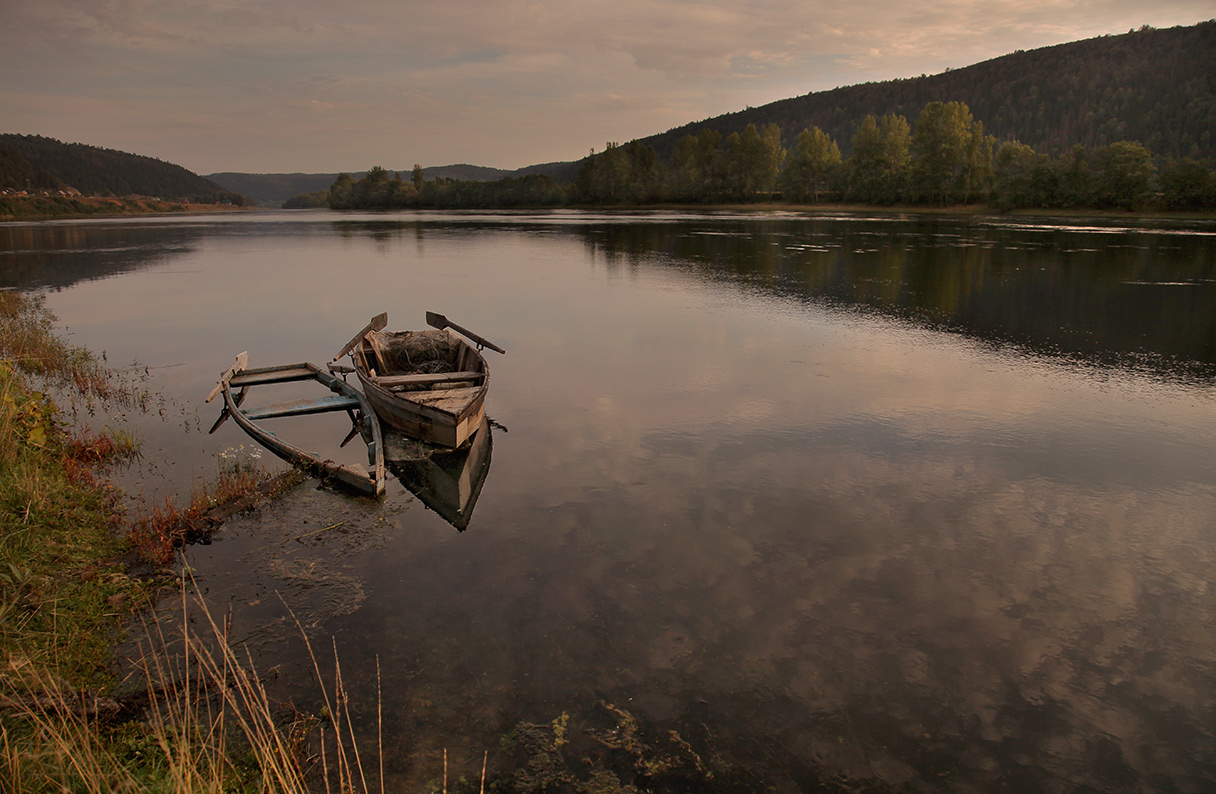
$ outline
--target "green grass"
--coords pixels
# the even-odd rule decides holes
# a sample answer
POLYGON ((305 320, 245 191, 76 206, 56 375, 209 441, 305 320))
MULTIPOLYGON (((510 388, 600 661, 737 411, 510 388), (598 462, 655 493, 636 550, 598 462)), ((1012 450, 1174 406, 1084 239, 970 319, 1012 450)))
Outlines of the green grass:
POLYGON ((0 290, 0 789, 6 793, 158 791, 180 793, 305 792, 310 774, 335 793, 371 790, 358 760, 339 672, 326 718, 304 715, 283 721, 264 690, 248 654, 233 647, 191 582, 181 581, 184 620, 166 637, 157 623, 138 660, 150 702, 136 718, 115 722, 119 704, 106 696, 114 684, 114 641, 151 602, 153 589, 167 580, 138 580, 127 575, 121 556, 136 548, 158 564, 174 563, 185 530, 216 505, 258 496, 268 484, 265 470, 243 455, 220 461, 215 480, 199 485, 184 508, 171 503, 125 516, 118 493, 98 475, 98 467, 139 454, 138 440, 122 430, 91 431, 70 425, 46 392, 88 401, 89 409, 142 404, 148 393, 86 350, 67 344, 54 333, 54 320, 40 299, 0 290), (318 736, 329 741, 319 749, 312 745, 318 736))
POLYGON ((116 493, 96 481, 60 427, 55 406, 45 396, 26 387, 10 361, 0 360, 0 493, 0 653, 10 661, 17 658, 45 669, 49 674, 90 687, 103 682, 110 655, 109 637, 127 611, 147 601, 147 585, 129 579, 115 560, 129 545, 119 534, 122 517, 116 493))

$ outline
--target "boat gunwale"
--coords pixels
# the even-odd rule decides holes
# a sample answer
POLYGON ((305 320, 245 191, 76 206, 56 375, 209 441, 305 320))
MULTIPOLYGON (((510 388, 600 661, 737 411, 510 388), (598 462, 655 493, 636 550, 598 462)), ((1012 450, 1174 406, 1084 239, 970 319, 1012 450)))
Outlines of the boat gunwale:
MULTIPOLYGON (((244 431, 273 453, 290 463, 308 469, 325 481, 336 481, 372 496, 383 495, 386 487, 386 466, 384 462, 383 439, 378 415, 370 401, 357 389, 343 380, 309 362, 249 369, 243 366, 227 373, 220 383, 225 402, 225 410, 244 431), (292 369, 307 370, 309 374, 294 381, 314 380, 334 392, 357 398, 362 421, 370 430, 372 441, 368 444, 374 458, 371 472, 361 465, 341 464, 306 451, 260 426, 258 422, 248 417, 233 396, 231 382, 238 375, 268 374, 292 369)), ((241 385, 243 390, 261 384, 241 385)))

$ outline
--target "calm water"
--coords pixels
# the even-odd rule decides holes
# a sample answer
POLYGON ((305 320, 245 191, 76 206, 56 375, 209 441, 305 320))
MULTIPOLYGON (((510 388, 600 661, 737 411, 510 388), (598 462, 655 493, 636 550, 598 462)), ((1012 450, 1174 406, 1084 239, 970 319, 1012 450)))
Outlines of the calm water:
MULTIPOLYGON (((264 212, 245 216, 0 225, 0 283, 41 290, 77 343, 147 368, 166 402, 149 416, 130 417, 148 442, 143 465, 122 477, 132 493, 182 492, 215 470, 217 452, 251 443, 232 423, 207 436, 216 408, 201 404, 219 372, 247 348, 253 365, 328 360, 373 314, 388 310, 391 328, 420 327, 429 308, 507 348, 492 364, 493 459, 468 530, 459 533, 397 482, 379 503, 304 485, 257 513, 234 520, 189 558, 214 605, 233 607, 236 630, 264 668, 280 665, 279 695, 315 699, 289 605, 324 655, 336 644, 359 729, 375 743, 376 663, 381 667, 387 775, 398 788, 436 780, 447 748, 453 778, 520 763, 523 750, 499 742, 518 723, 569 718, 571 771, 628 732, 620 713, 630 713, 669 780, 704 789, 796 791, 823 785, 909 791, 1213 791, 1216 774, 1216 225, 1030 224, 1009 220, 675 214, 351 215, 264 212)), ((303 421, 290 430, 315 447, 336 446, 346 428, 303 421)), ((614 754, 617 771, 630 767, 627 746, 614 754)))

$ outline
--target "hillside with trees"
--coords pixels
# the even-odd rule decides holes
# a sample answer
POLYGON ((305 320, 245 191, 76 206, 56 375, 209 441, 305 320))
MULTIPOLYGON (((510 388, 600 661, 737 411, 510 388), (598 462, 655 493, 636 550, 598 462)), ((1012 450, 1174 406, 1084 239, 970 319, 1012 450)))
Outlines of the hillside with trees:
POLYGON ((149 157, 76 143, 64 143, 54 139, 35 135, 0 134, 0 189, 25 190, 57 190, 69 187, 87 196, 121 196, 136 195, 172 200, 187 199, 196 203, 219 203, 244 204, 243 197, 180 166, 149 157))
POLYGON ((1192 26, 1134 31, 1011 54, 937 75, 862 84, 813 93, 693 123, 641 139, 665 159, 674 156, 677 140, 705 129, 715 130, 724 138, 753 124, 760 128, 776 123, 786 146, 792 146, 800 131, 817 127, 841 143, 846 156, 854 129, 868 115, 914 117, 929 102, 963 102, 997 140, 1016 140, 1055 157, 1078 144, 1090 149, 1126 140, 1140 141, 1155 157, 1209 161, 1216 156, 1216 20, 1192 26))
POLYGON ((739 202, 767 201, 779 197, 802 204, 825 200, 863 204, 948 206, 986 204, 998 210, 1029 208, 1056 209, 1081 208, 1139 210, 1148 208, 1205 211, 1216 207, 1216 174, 1210 164, 1187 158, 1155 158, 1143 142, 1124 140, 1090 148, 1077 144, 1057 155, 1015 140, 999 141, 965 103, 932 101, 922 107, 912 123, 900 115, 865 116, 842 143, 815 126, 798 132, 792 149, 784 148, 781 128, 773 122, 760 128, 752 124, 723 138, 717 130, 707 128, 676 140, 670 161, 665 162, 649 144, 636 140, 622 147, 610 142, 603 152, 585 158, 572 194, 576 200, 598 204, 644 204, 658 201, 739 202))
MULTIPOLYGON (((814 93, 693 123, 622 145, 614 143, 576 163, 549 163, 514 171, 505 178, 544 175, 560 186, 564 202, 601 204, 743 200, 778 194, 793 201, 845 200, 864 203, 987 201, 1000 208, 1138 205, 1152 199, 1171 209, 1211 207, 1211 162, 1216 156, 1216 20, 1162 31, 1146 27, 1137 31, 1015 53, 938 75, 863 84, 814 93), (930 104, 952 113, 964 109, 967 117, 926 122, 969 127, 965 147, 974 163, 952 175, 955 185, 945 188, 944 159, 933 176, 924 151, 912 151, 913 124, 930 104), (1146 154, 1151 162, 1141 165, 1133 193, 1112 199, 1115 184, 1096 175, 1116 162, 1146 154)), ((445 183, 442 202, 433 187, 429 192, 339 191, 337 206, 365 206, 369 196, 394 195, 385 206, 492 206, 498 188, 515 203, 521 194, 518 184, 500 181, 474 188, 445 183)), ((543 190, 546 203, 555 201, 553 191, 543 190)), ((349 177, 357 186, 365 175, 349 177)))
MULTIPOLYGON (((841 144, 818 126, 798 132, 792 149, 786 149, 778 124, 750 125, 725 137, 710 127, 676 140, 670 159, 661 158, 652 145, 636 140, 622 146, 615 143, 581 161, 574 184, 561 185, 542 174, 485 182, 425 179, 423 169, 416 165, 409 180, 376 166, 359 180, 342 173, 330 187, 326 199, 331 209, 543 207, 569 205, 643 205, 661 203, 752 203, 777 199, 812 204, 824 200, 859 204, 949 206, 986 204, 1000 211, 1021 208, 1062 208, 1204 210, 1216 208, 1216 174, 1210 165, 1191 159, 1160 158, 1160 167, 1143 143, 1123 140, 1091 148, 1078 144, 1056 156, 1015 140, 998 141, 965 103, 932 101, 921 108, 912 124, 903 115, 865 116, 846 141, 850 156, 843 157, 841 144)), ((299 197, 300 206, 316 205, 322 197, 316 193, 299 197)))

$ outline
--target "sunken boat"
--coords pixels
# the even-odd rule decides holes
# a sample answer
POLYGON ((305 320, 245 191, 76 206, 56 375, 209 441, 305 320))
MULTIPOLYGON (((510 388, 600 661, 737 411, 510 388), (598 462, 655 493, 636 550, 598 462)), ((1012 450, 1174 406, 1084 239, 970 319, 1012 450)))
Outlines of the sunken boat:
POLYGON ((210 430, 212 434, 230 417, 251 437, 283 460, 309 471, 325 482, 334 483, 367 495, 378 496, 384 493, 386 478, 381 428, 371 404, 354 386, 308 362, 248 369, 248 352, 238 355, 234 364, 220 376, 219 382, 207 398, 208 403, 222 392, 225 401, 221 415, 210 430), (266 425, 266 421, 279 418, 319 414, 344 411, 352 421, 352 430, 340 446, 344 446, 357 434, 367 440, 370 470, 359 464, 339 463, 282 438, 266 425), (318 383, 331 393, 245 408, 244 402, 253 387, 311 381, 318 383))

